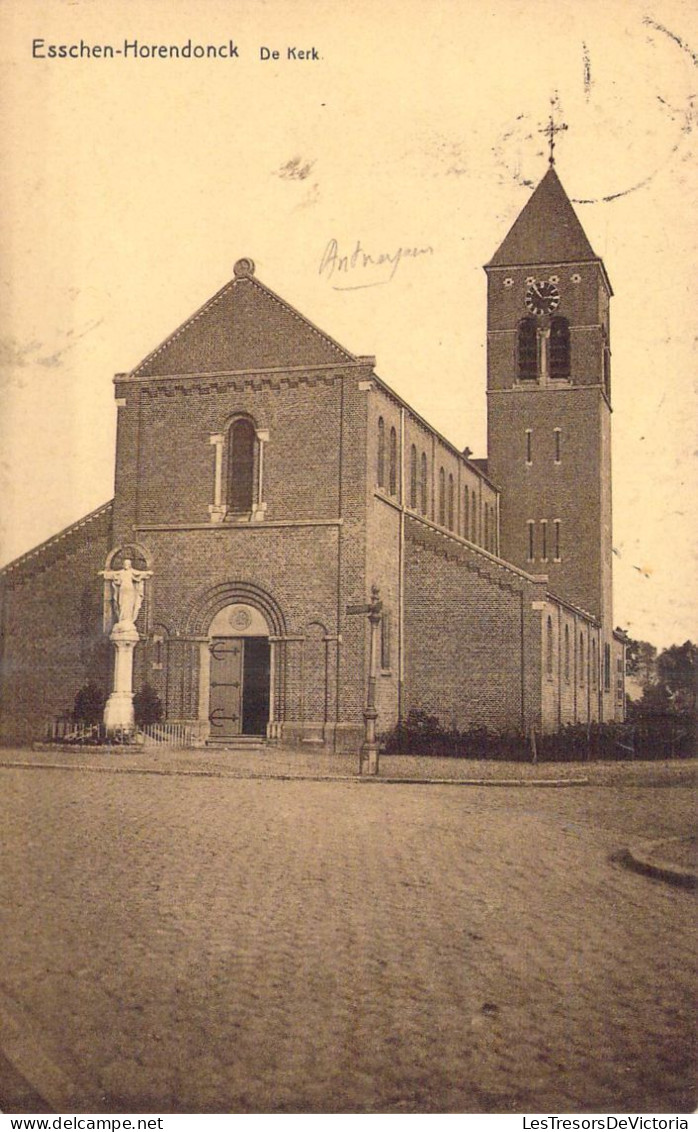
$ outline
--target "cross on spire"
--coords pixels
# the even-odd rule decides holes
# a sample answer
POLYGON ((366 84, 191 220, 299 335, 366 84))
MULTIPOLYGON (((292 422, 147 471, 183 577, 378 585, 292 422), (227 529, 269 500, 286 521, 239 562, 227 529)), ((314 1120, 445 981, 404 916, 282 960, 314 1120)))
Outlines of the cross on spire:
POLYGON ((548 124, 544 127, 539 129, 539 132, 547 135, 550 149, 549 156, 549 163, 552 167, 555 163, 554 155, 555 143, 555 134, 568 130, 568 126, 565 122, 556 123, 554 118, 555 112, 558 109, 556 99, 551 99, 551 110, 548 124))

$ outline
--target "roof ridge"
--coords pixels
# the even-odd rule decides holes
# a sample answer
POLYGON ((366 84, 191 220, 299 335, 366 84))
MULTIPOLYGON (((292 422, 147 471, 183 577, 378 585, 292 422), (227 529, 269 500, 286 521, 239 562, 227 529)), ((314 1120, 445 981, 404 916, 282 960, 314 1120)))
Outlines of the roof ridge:
POLYGON ((12 560, 0 569, 0 577, 20 567, 46 550, 97 519, 103 514, 113 507, 114 500, 112 499, 66 527, 23 554, 12 560))

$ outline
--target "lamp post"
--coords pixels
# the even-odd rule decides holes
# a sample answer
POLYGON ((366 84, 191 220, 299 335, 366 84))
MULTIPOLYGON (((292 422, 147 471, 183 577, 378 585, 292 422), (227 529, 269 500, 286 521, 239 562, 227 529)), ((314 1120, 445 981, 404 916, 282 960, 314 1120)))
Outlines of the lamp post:
POLYGON ((374 584, 371 591, 371 601, 363 605, 349 605, 346 610, 348 614, 363 614, 369 617, 369 665, 365 706, 363 712, 365 731, 360 757, 360 775, 377 775, 379 770, 379 751, 376 736, 376 722, 378 715, 376 704, 376 694, 378 651, 378 630, 382 617, 382 605, 379 588, 374 584))

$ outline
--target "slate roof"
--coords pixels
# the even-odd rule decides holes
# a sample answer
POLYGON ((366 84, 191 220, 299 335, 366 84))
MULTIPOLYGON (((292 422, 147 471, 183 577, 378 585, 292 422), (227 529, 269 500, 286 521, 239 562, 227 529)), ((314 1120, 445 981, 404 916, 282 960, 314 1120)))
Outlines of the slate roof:
POLYGON ((254 277, 253 261, 245 259, 236 262, 234 278, 130 372, 133 376, 151 377, 195 373, 211 373, 339 364, 356 361, 355 357, 254 277))
POLYGON ((598 261, 554 168, 551 165, 487 266, 507 266, 590 261, 598 261))

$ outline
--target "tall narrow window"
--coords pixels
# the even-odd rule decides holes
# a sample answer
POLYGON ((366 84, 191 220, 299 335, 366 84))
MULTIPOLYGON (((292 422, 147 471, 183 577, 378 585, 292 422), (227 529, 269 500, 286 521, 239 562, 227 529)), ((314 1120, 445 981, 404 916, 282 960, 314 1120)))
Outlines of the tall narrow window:
POLYGON ((560 520, 554 520, 554 557, 555 561, 561 561, 561 524, 560 520))
POLYGON ((609 644, 604 644, 604 691, 609 692, 611 688, 611 650, 609 644))
POLYGON ((593 690, 596 690, 598 682, 598 668, 597 645, 595 637, 591 644, 591 686, 593 690))
POLYGON ((445 482, 445 472, 443 467, 440 467, 439 472, 439 486, 438 509, 438 520, 441 526, 445 526, 446 518, 445 482))
POLYGON ((410 451, 410 507, 415 510, 417 506, 418 480, 418 459, 416 446, 413 444, 410 451))
POLYGON ((390 431, 389 452, 389 492, 393 496, 397 494, 397 435, 395 427, 391 427, 390 431))
POLYGON ((609 345, 605 345, 603 353, 603 375, 604 389, 607 397, 610 399, 611 387, 611 359, 609 345))
POLYGON ((378 486, 382 488, 385 486, 385 423, 383 418, 379 416, 378 425, 377 454, 377 472, 376 477, 378 486))
POLYGON ((584 679, 585 659, 584 640, 582 632, 580 633, 579 640, 579 682, 580 686, 584 686, 585 678, 584 679))
POLYGON ((537 329, 535 320, 531 318, 525 318, 519 323, 518 332, 518 380, 523 381, 538 380, 538 354, 537 329))
POLYGON ((528 560, 533 561, 535 557, 535 525, 534 521, 527 521, 528 535, 528 560))
POLYGON ((565 680, 568 684, 570 680, 570 641, 569 626, 565 624, 564 641, 564 674, 565 680))
POLYGON ((450 530, 454 530, 454 478, 452 474, 449 474, 448 483, 447 506, 447 525, 450 530))
POLYGON ((239 418, 231 424, 228 434, 228 511, 239 514, 252 511, 254 500, 254 464, 256 433, 252 421, 247 418, 239 418))
POLYGON ((561 430, 558 428, 554 428, 554 460, 556 464, 561 463, 561 430))
POLYGON ((484 548, 489 551, 490 529, 490 522, 489 506, 486 502, 484 505, 484 548))
POLYGON ((390 613, 387 611, 383 611, 381 619, 381 646, 380 650, 381 660, 381 669, 388 670, 391 666, 391 628, 390 613))
POLYGON ((571 368, 570 361, 570 333, 568 320, 559 316, 551 319, 550 346, 550 379, 566 379, 570 377, 571 368))
POLYGON ((525 433, 526 443, 526 464, 532 464, 532 429, 527 429, 525 433))
POLYGON ((474 489, 471 494, 471 516, 472 538, 472 543, 477 543, 477 511, 476 494, 474 489))
POLYGON ((464 511, 463 528, 464 536, 466 539, 470 538, 470 495, 468 487, 464 488, 464 511))
POLYGON ((541 520, 540 524, 541 530, 541 556, 542 560, 547 561, 548 554, 547 539, 547 520, 541 520))
POLYGON ((427 515, 428 505, 428 466, 426 453, 423 452, 421 456, 420 479, 420 507, 423 515, 427 515))
POLYGON ((549 678, 553 676, 553 631, 552 620, 550 616, 548 616, 546 626, 546 672, 549 678))

